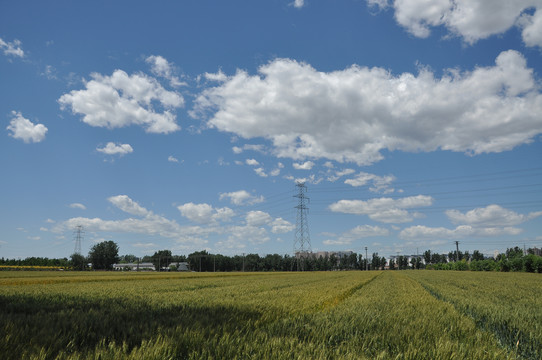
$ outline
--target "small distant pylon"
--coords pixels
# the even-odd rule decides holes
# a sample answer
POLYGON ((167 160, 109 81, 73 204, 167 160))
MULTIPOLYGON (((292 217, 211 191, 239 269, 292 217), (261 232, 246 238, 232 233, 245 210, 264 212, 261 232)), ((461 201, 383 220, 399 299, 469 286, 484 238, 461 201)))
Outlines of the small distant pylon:
POLYGON ((79 254, 81 254, 81 246, 82 240, 84 233, 83 226, 81 225, 77 225, 74 231, 75 244, 75 248, 74 253, 79 254))
POLYGON ((304 263, 306 259, 312 251, 311 247, 308 223, 307 215, 308 209, 307 203, 310 199, 306 196, 307 188, 304 182, 297 182, 298 193, 293 196, 298 198, 298 205, 294 207, 297 209, 296 228, 294 242, 294 255, 297 261, 297 271, 304 271, 304 263))

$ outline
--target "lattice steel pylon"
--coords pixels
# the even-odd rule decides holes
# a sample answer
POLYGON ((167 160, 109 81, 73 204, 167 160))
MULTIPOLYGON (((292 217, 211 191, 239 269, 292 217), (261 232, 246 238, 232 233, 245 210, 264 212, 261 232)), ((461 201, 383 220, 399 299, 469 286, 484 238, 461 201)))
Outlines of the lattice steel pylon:
POLYGON ((74 253, 77 254, 81 254, 81 245, 84 232, 83 227, 82 225, 77 225, 74 231, 75 247, 74 253))
POLYGON ((294 197, 298 198, 298 205, 294 207, 297 209, 296 227, 293 250, 294 250, 294 255, 297 260, 297 271, 304 271, 304 264, 305 260, 309 255, 312 252, 310 239, 307 215, 308 210, 307 203, 311 200, 306 196, 307 188, 304 182, 300 182, 296 184, 299 192, 294 197))

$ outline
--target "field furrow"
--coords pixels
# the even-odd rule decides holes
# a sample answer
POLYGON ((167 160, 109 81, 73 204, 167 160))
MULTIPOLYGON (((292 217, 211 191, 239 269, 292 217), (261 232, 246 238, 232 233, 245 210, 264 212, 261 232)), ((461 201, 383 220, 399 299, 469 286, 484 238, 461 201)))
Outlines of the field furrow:
POLYGON ((521 358, 533 360, 542 359, 542 316, 540 312, 542 305, 542 279, 536 274, 492 273, 438 272, 434 273, 420 272, 408 272, 409 276, 417 281, 436 298, 452 305, 460 312, 473 319, 478 327, 483 330, 494 334, 502 346, 516 352, 521 358))

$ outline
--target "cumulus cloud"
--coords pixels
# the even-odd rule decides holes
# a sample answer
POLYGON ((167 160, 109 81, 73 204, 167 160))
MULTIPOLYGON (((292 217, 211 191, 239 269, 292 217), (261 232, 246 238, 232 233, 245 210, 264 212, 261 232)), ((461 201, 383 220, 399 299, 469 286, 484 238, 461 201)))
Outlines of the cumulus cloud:
POLYGON ((146 58, 146 62, 150 64, 152 73, 156 76, 162 77, 169 80, 171 86, 176 87, 184 85, 174 73, 173 65, 169 62, 162 56, 157 56, 153 55, 146 58))
POLYGON ((34 124, 29 120, 23 117, 20 112, 13 111, 11 112, 12 118, 10 122, 6 129, 11 132, 9 135, 16 139, 20 139, 27 143, 33 142, 34 143, 40 142, 45 139, 45 136, 48 130, 43 124, 34 124))
POLYGON ((254 166, 258 166, 259 164, 259 162, 257 160, 253 159, 246 159, 245 161, 247 165, 254 166))
POLYGON ((169 157, 168 155, 168 160, 169 162, 173 162, 178 163, 179 161, 178 159, 170 155, 169 157))
POLYGON ((57 224, 50 231, 58 233, 72 229, 76 226, 81 225, 89 232, 107 232, 130 233, 141 234, 155 236, 157 235, 173 239, 180 242, 190 242, 201 243, 203 237, 218 230, 211 228, 203 228, 195 226, 182 227, 177 222, 155 214, 127 196, 125 195, 119 195, 108 198, 110 203, 124 212, 136 216, 120 220, 107 220, 99 218, 92 218, 76 217, 57 224))
POLYGON ((263 177, 268 177, 267 172, 266 174, 265 170, 262 167, 254 169, 255 172, 258 176, 263 177))
POLYGON ((240 190, 233 192, 225 193, 221 193, 219 197, 220 200, 229 199, 232 204, 237 205, 250 205, 263 202, 265 197, 261 196, 258 197, 251 194, 245 190, 240 190))
POLYGON ((456 210, 450 210, 446 211, 446 214, 451 221, 455 224, 466 224, 480 227, 481 226, 512 226, 517 225, 540 216, 542 216, 542 211, 538 212, 533 212, 526 215, 517 213, 495 204, 493 204, 483 208, 477 208, 464 213, 462 213, 456 210))
POLYGON ((384 192, 386 193, 394 191, 389 187, 396 177, 390 175, 386 176, 380 176, 373 174, 362 172, 360 172, 353 178, 345 180, 344 183, 350 185, 354 187, 358 187, 367 185, 368 183, 372 183, 372 185, 369 189, 374 192, 384 192))
POLYGON ((228 238, 228 243, 233 244, 240 244, 235 247, 241 248, 244 246, 242 244, 248 241, 249 242, 256 245, 262 244, 270 240, 269 236, 266 229, 261 227, 252 226, 248 225, 249 226, 234 226, 229 229, 231 233, 228 238))
POLYGON ((534 46, 542 47, 542 9, 540 6, 533 15, 528 14, 524 13, 521 17, 518 22, 518 26, 522 27, 522 34, 523 40, 527 46, 535 47, 534 46))
POLYGON ((11 42, 7 42, 0 38, 0 50, 7 56, 12 56, 21 58, 25 56, 24 52, 22 49, 21 45, 22 45, 21 41, 16 39, 11 42))
POLYGON ((220 70, 216 73, 209 73, 207 71, 204 75, 205 79, 211 81, 222 82, 226 81, 228 77, 220 70))
POLYGON ((75 209, 86 210, 86 206, 80 203, 73 203, 69 205, 69 207, 75 209))
POLYGON ((187 218, 191 221, 202 224, 207 224, 218 221, 227 221, 232 218, 235 214, 233 210, 227 207, 215 209, 210 205, 205 203, 197 204, 191 202, 178 206, 178 209, 181 213, 181 215, 187 218))
POLYGON ((457 228, 451 229, 443 227, 438 227, 434 228, 420 225, 407 228, 401 231, 399 236, 404 239, 419 239, 423 238, 440 239, 451 239, 462 238, 470 236, 477 236, 486 237, 504 235, 519 235, 524 230, 515 226, 540 216, 542 216, 542 212, 532 212, 526 215, 517 213, 513 211, 503 208, 498 205, 493 204, 483 208, 477 208, 463 213, 456 210, 446 210, 446 214, 453 224, 458 224, 457 228))
POLYGON ((263 226, 268 224, 273 220, 271 216, 267 213, 262 211, 250 211, 246 214, 245 218, 246 224, 250 226, 263 226))
POLYGON ((403 239, 409 239, 413 240, 418 239, 453 239, 462 238, 470 236, 483 236, 516 235, 522 232, 522 229, 511 227, 489 227, 479 228, 468 225, 460 225, 454 229, 450 229, 442 227, 438 227, 434 228, 421 225, 417 225, 404 229, 399 233, 399 237, 403 239))
POLYGON ((285 220, 280 217, 278 218, 277 218, 271 222, 271 231, 276 234, 285 233, 292 231, 295 229, 295 225, 286 220, 285 220))
POLYGON ((330 239, 322 241, 326 245, 348 245, 357 240, 369 237, 381 236, 385 236, 389 235, 389 230, 378 226, 360 225, 342 234, 336 239, 330 239))
POLYGON ((532 69, 528 68, 524 57, 516 51, 511 50, 500 53, 493 66, 477 68, 469 72, 450 70, 439 80, 428 68, 420 68, 418 75, 407 73, 395 76, 385 69, 353 66, 341 71, 320 72, 307 64, 287 59, 277 59, 259 68, 259 74, 252 76, 240 70, 221 85, 205 89, 195 101, 194 114, 208 118, 208 126, 248 139, 262 137, 272 141, 274 155, 299 160, 323 158, 340 162, 348 161, 363 165, 375 163, 383 158, 382 149, 413 152, 443 150, 466 152, 473 154, 501 152, 529 142, 542 131, 542 95, 539 91, 532 69))
MULTIPOLYGON (((174 240, 178 244, 187 244, 196 245, 200 247, 208 242, 208 237, 213 234, 226 235, 228 239, 216 243, 217 248, 243 248, 247 242, 254 244, 261 244, 269 240, 268 229, 277 234, 291 231, 295 226, 281 218, 272 219, 270 215, 264 212, 258 211, 249 212, 244 216, 245 221, 243 225, 230 226, 224 223, 229 221, 236 215, 231 208, 215 208, 207 204, 200 204, 188 203, 177 207, 182 215, 192 221, 202 225, 193 225, 181 226, 174 220, 158 215, 144 207, 126 195, 117 195, 107 199, 112 205, 131 216, 127 218, 118 220, 111 220, 96 218, 77 217, 61 222, 47 221, 55 224, 50 230, 54 233, 61 233, 65 231, 71 231, 76 225, 81 225, 89 232, 110 232, 139 234, 151 236, 160 236, 174 240)), ((151 247, 150 244, 139 243, 132 246, 151 247)))
POLYGON ((376 198, 365 201, 361 200, 341 200, 330 205, 329 209, 334 212, 362 215, 368 215, 370 219, 385 223, 402 223, 411 221, 422 216, 422 215, 416 212, 410 212, 405 209, 408 209, 431 206, 433 202, 433 198, 425 195, 419 195, 417 196, 407 197, 398 199, 388 198, 376 198))
POLYGON ((100 147, 95 148, 97 151, 108 155, 117 155, 122 156, 133 152, 133 148, 128 144, 116 144, 112 142, 108 142, 105 147, 100 148, 100 147))
POLYGON ((368 4, 383 9, 393 7, 396 21, 414 36, 424 38, 430 35, 431 27, 444 26, 454 35, 461 37, 469 44, 496 34, 502 34, 514 26, 518 26, 523 29, 523 40, 527 46, 542 46, 541 23, 541 4, 539 0, 523 0, 519 1, 501 0, 398 0, 392 2, 388 0, 367 0, 368 4), (528 14, 532 9, 536 9, 534 15, 528 14))
POLYGON ((300 9, 300 8, 304 7, 305 3, 304 0, 295 0, 290 4, 296 8, 300 9))
POLYGON ((311 170, 315 164, 311 161, 307 161, 303 163, 293 163, 293 165, 294 169, 301 170, 311 170))
POLYGON ((109 202, 121 210, 130 214, 140 216, 145 216, 150 214, 149 210, 148 210, 141 206, 136 202, 126 195, 118 195, 107 198, 109 202))
POLYGON ((130 75, 121 70, 115 70, 111 76, 106 76, 96 73, 91 74, 92 80, 85 83, 85 90, 75 90, 61 96, 58 101, 62 109, 71 109, 73 114, 81 114, 83 122, 95 127, 118 128, 133 125, 143 126, 148 133, 169 133, 181 129, 176 123, 176 117, 172 110, 184 106, 184 99, 179 93, 166 90, 156 79, 141 73, 130 75))

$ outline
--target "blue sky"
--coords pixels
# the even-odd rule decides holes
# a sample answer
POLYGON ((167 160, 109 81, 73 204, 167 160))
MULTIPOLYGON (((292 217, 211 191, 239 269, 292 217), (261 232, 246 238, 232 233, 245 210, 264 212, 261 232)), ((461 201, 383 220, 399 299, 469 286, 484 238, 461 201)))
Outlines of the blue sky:
POLYGON ((448 0, 232 1, 201 0, 176 2, 108 1, 80 2, 4 1, 0 6, 0 257, 67 257, 75 251, 74 228, 84 226, 83 253, 100 240, 115 240, 122 254, 145 255, 164 248, 181 255, 205 249, 213 253, 292 254, 296 222, 296 182, 305 181, 310 199, 308 218, 312 251, 367 250, 385 256, 428 250, 447 253, 459 242, 460 250, 479 250, 489 255, 512 246, 542 247, 542 5, 540 1, 475 0, 452 2, 448 0))

